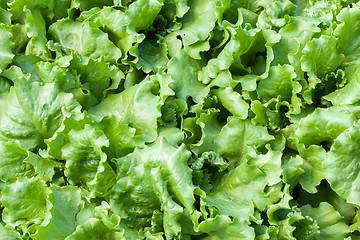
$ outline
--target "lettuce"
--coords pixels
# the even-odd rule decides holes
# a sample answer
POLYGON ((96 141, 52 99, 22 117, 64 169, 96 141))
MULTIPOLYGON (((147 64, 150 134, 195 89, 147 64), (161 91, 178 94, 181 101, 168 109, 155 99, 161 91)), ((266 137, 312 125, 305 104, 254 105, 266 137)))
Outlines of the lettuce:
POLYGON ((105 0, 98 1, 74 0, 0 0, 0 239, 8 240, 149 239, 359 239, 360 227, 360 95, 358 89, 360 85, 360 3, 356 0, 105 0))

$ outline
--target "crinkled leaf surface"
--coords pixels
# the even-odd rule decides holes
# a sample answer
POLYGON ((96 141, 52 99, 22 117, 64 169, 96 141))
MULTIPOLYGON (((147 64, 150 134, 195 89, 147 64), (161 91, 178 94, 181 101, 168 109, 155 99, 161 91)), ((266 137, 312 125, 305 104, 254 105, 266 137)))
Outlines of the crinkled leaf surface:
POLYGON ((154 81, 149 80, 133 86, 118 94, 111 95, 105 99, 98 105, 92 108, 89 112, 94 115, 100 116, 113 115, 120 119, 120 124, 126 124, 136 129, 136 134, 142 135, 144 141, 154 141, 157 135, 157 118, 161 116, 158 107, 161 103, 160 97, 156 95, 152 92, 152 88, 156 87, 154 81))
POLYGON ((358 143, 360 139, 359 131, 360 125, 359 121, 355 121, 353 125, 338 136, 335 140, 328 154, 326 159, 323 164, 326 178, 329 182, 334 191, 351 203, 358 204, 359 202, 359 195, 360 193, 358 188, 359 174, 360 169, 358 165, 358 143), (340 171, 345 174, 335 174, 340 171))
POLYGON ((359 189, 360 101, 360 44, 359 32, 360 2, 356 0, 132 0, 7 0, 0 0, 0 210, 0 239, 47 240, 112 239, 205 239, 358 239, 360 196, 359 189))
POLYGON ((0 49, 1 52, 0 57, 0 72, 2 72, 7 67, 10 62, 11 64, 12 59, 14 56, 11 49, 14 44, 12 41, 12 34, 7 29, 4 25, 0 25, 0 34, 1 38, 0 49))
POLYGON ((61 109, 66 109, 70 111, 79 111, 79 105, 74 99, 72 95, 60 91, 60 90, 55 84, 49 84, 42 86, 38 82, 28 83, 24 78, 16 79, 15 87, 11 89, 9 94, 0 99, 1 103, 4 107, 0 112, 0 139, 4 141, 19 141, 21 146, 31 149, 35 149, 44 146, 44 139, 51 137, 59 126, 64 117, 61 109))
POLYGON ((6 182, 15 182, 18 177, 32 176, 34 173, 34 168, 28 163, 24 161, 28 156, 28 152, 20 147, 17 143, 13 142, 6 142, 0 141, 0 155, 1 159, 0 166, 0 177, 1 181, 6 182))
POLYGON ((45 217, 46 209, 46 201, 48 190, 44 181, 33 178, 22 178, 16 182, 8 185, 3 191, 0 199, 4 207, 3 214, 3 219, 6 223, 18 225, 21 222, 32 222, 40 220, 45 217))
POLYGON ((81 199, 81 190, 73 186, 69 186, 62 188, 54 185, 50 188, 51 192, 48 198, 48 205, 50 209, 43 223, 37 228, 37 232, 33 237, 34 240, 41 239, 63 239, 65 238, 74 232, 76 225, 76 216, 82 207, 83 203, 81 199))

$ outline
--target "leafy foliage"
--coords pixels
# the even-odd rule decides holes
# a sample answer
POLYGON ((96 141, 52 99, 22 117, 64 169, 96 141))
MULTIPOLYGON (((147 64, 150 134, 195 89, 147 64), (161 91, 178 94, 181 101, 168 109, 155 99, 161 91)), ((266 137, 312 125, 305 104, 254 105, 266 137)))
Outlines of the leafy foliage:
POLYGON ((360 230, 360 104, 360 93, 360 3, 356 0, 120 0, 32 0, 0 1, 0 240, 156 239, 359 239, 356 235, 360 230))

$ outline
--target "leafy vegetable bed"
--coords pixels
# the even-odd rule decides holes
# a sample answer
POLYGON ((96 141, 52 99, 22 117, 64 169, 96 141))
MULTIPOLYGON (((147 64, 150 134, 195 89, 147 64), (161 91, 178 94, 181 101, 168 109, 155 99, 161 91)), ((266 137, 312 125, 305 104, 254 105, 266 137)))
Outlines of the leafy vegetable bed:
POLYGON ((360 2, 346 0, 102 0, 0 0, 0 198, 1 208, 0 239, 67 240, 162 239, 360 239, 360 122, 360 2))

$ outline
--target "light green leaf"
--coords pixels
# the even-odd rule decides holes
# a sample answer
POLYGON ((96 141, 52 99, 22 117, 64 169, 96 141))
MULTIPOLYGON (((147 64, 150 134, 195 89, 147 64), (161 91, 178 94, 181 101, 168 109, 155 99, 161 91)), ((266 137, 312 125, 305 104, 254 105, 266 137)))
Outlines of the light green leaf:
POLYGON ((24 149, 20 148, 19 144, 12 142, 6 142, 0 141, 0 180, 6 182, 15 182, 18 177, 27 177, 25 176, 31 177, 34 173, 34 169, 29 163, 23 162, 28 156, 28 152, 24 149))
POLYGON ((45 21, 41 13, 40 12, 35 10, 33 11, 28 10, 28 15, 26 18, 25 23, 27 36, 30 38, 39 36, 43 36, 46 37, 46 30, 45 21))
POLYGON ((177 55, 172 58, 168 63, 168 72, 172 78, 174 83, 174 90, 177 96, 184 100, 186 100, 188 97, 192 97, 193 101, 197 103, 201 102, 204 96, 206 96, 209 92, 209 88, 205 85, 200 82, 197 77, 197 72, 202 68, 202 62, 198 60, 191 59, 184 51, 180 51, 177 55))
POLYGON ((8 229, 1 224, 0 225, 0 240, 20 240, 22 239, 19 233, 15 231, 10 231, 12 230, 8 229))
POLYGON ((214 147, 214 142, 216 138, 220 132, 221 128, 221 126, 217 119, 218 115, 218 111, 213 109, 209 109, 206 113, 201 113, 196 121, 196 124, 200 126, 202 133, 200 140, 196 143, 191 145, 190 148, 195 154, 199 155, 206 151, 207 150, 212 150, 214 147))
MULTIPOLYGON (((340 239, 344 239, 350 231, 349 228, 341 216, 333 207, 333 206, 326 202, 321 202, 318 208, 314 208, 309 205, 304 206, 300 208, 302 213, 307 216, 309 216, 315 220, 318 225, 321 233, 317 236, 312 236, 314 240, 340 239)), ((305 238, 299 238, 302 239, 307 239, 305 238)))
POLYGON ((360 191, 358 185, 360 180, 359 177, 360 169, 358 164, 360 151, 358 147, 360 143, 360 136, 359 132, 360 126, 360 121, 355 121, 352 126, 340 134, 335 140, 323 164, 324 171, 326 180, 327 180, 334 191, 341 197, 347 200, 349 203, 360 204, 360 191))
POLYGON ((356 61, 357 62, 352 62, 352 65, 345 68, 345 75, 348 81, 348 82, 344 87, 336 89, 336 90, 332 92, 327 95, 323 96, 323 99, 330 101, 333 105, 352 104, 353 104, 360 100, 360 96, 358 92, 354 91, 360 86, 360 73, 359 66, 360 62, 356 61))
POLYGON ((298 147, 299 155, 303 161, 301 168, 303 169, 304 173, 300 175, 299 181, 301 185, 304 189, 310 193, 316 193, 317 189, 316 188, 324 178, 322 163, 326 158, 326 151, 321 147, 316 145, 312 145, 306 149, 303 145, 298 147))
POLYGON ((11 224, 17 225, 23 222, 37 222, 37 223, 45 217, 46 210, 46 201, 48 190, 44 181, 33 178, 22 178, 14 183, 7 185, 1 193, 1 202, 4 207, 3 215, 3 219, 6 223, 11 224))
POLYGON ((248 52, 253 46, 257 50, 255 42, 259 40, 259 30, 252 29, 248 31, 244 30, 241 26, 234 28, 229 26, 225 29, 231 37, 220 53, 216 57, 209 60, 206 66, 204 66, 198 74, 199 79, 202 83, 207 84, 213 79, 217 77, 222 71, 231 68, 235 73, 243 71, 247 71, 244 66, 244 62, 241 56, 248 52))
POLYGON ((282 239, 291 239, 295 240, 300 239, 306 240, 307 239, 315 239, 320 235, 320 231, 319 226, 316 221, 312 218, 308 216, 304 216, 301 211, 299 213, 299 209, 295 209, 295 211, 289 213, 287 218, 280 223, 280 229, 279 238, 282 239))
POLYGON ((264 11, 262 11, 259 15, 257 26, 259 26, 266 29, 267 28, 276 27, 280 28, 285 26, 289 21, 290 23, 290 18, 289 16, 291 13, 296 7, 290 0, 277 1, 273 1, 265 0, 266 1, 261 1, 260 4, 264 7, 264 11))
POLYGON ((106 136, 109 140, 109 147, 105 151, 107 154, 109 159, 121 157, 126 155, 132 152, 136 147, 143 148, 145 143, 141 136, 136 134, 136 129, 129 126, 129 125, 121 123, 121 119, 119 119, 114 115, 110 116, 105 116, 98 124, 99 128, 103 130, 106 136))
POLYGON ((37 233, 31 237, 35 240, 43 240, 47 239, 60 240, 64 239, 68 236, 73 233, 76 227, 76 223, 75 218, 77 214, 83 206, 83 202, 81 199, 81 190, 74 186, 59 187, 53 184, 50 189, 51 191, 48 198, 48 211, 44 220, 37 228, 37 233))
POLYGON ((69 19, 63 19, 58 21, 49 27, 49 32, 55 40, 59 42, 64 49, 68 51, 71 49, 82 55, 95 59, 103 57, 105 61, 115 63, 122 55, 120 50, 108 39, 108 35, 95 26, 91 23, 87 22, 76 22, 69 19))
MULTIPOLYGON (((318 39, 313 39, 307 43, 303 50, 302 58, 300 59, 301 63, 301 69, 309 74, 309 87, 308 92, 315 88, 315 86, 319 83, 321 78, 335 70, 341 63, 344 59, 344 55, 339 53, 337 47, 338 39, 332 36, 322 35, 318 39)), ((311 99, 307 99, 308 103, 312 101, 311 99)))
MULTIPOLYGON (((82 88, 90 91, 98 100, 102 100, 105 96, 106 91, 111 87, 111 80, 116 81, 117 76, 116 76, 119 71, 116 67, 105 62, 105 59, 102 57, 96 60, 78 55, 74 54, 72 60, 67 67, 74 70, 80 77, 80 81, 82 84, 82 88)), ((60 62, 60 58, 58 61, 60 62)), ((117 86, 114 87, 117 88, 117 86)))
POLYGON ((7 25, 11 24, 11 13, 10 13, 6 10, 6 2, 0 6, 0 23, 2 23, 7 25), (5 4, 5 6, 3 6, 4 4, 5 4))
POLYGON ((245 222, 239 221, 234 221, 230 219, 230 217, 223 215, 217 215, 216 217, 207 219, 199 224, 199 231, 203 232, 209 235, 201 239, 207 240, 236 239, 253 239, 254 235, 249 226, 245 222))
POLYGON ((105 153, 102 150, 103 147, 109 146, 109 142, 104 133, 100 130, 96 129, 90 125, 86 124, 83 129, 79 130, 72 130, 68 132, 67 136, 66 143, 61 149, 62 155, 62 159, 66 161, 65 168, 65 175, 70 183, 75 184, 81 183, 85 184, 92 180, 95 176, 97 172, 101 162, 105 162, 107 157, 105 153))
POLYGON ((53 159, 48 159, 41 157, 36 154, 29 152, 27 158, 23 161, 32 165, 35 170, 35 175, 39 178, 45 181, 47 181, 51 180, 55 173, 55 169, 54 168, 62 169, 62 167, 63 167, 61 163, 57 162, 53 159))
POLYGON ((325 144, 328 148, 336 137, 342 133, 345 129, 349 128, 356 119, 355 115, 350 112, 348 107, 344 106, 345 107, 318 108, 313 112, 299 121, 298 126, 295 132, 295 136, 299 141, 307 146, 315 144, 325 144))
POLYGON ((100 161, 97 171, 93 179, 86 184, 91 192, 89 196, 89 198, 101 197, 105 198, 106 197, 112 193, 113 189, 112 189, 116 182, 116 174, 114 170, 110 165, 108 162, 106 162, 100 161))
POLYGON ((182 28, 178 32, 181 36, 183 40, 184 45, 190 45, 195 43, 199 41, 202 41, 208 38, 210 32, 215 26, 215 21, 218 19, 215 12, 216 2, 215 0, 194 0, 190 2, 189 10, 180 21, 182 24, 182 28))
MULTIPOLYGON (((281 198, 276 196, 274 199, 268 199, 270 193, 265 193, 265 187, 268 185, 274 185, 280 181, 280 176, 282 171, 281 166, 281 160, 282 152, 269 150, 266 155, 251 154, 252 156, 248 155, 236 168, 230 171, 215 183, 211 196, 209 197, 221 199, 227 199, 236 203, 246 206, 250 205, 252 202, 261 212, 276 202, 281 198), (245 192, 248 194, 243 194, 245 192)), ((242 215, 240 208, 231 213, 226 213, 241 219, 246 219, 246 215, 242 215)))
POLYGON ((9 10, 9 11, 12 15, 12 20, 19 22, 23 24, 27 16, 26 11, 23 10, 29 9, 41 12, 42 16, 43 15, 46 20, 51 20, 54 15, 53 11, 54 7, 54 1, 52 0, 49 1, 45 0, 39 0, 29 1, 31 2, 24 0, 14 0, 8 2, 9 10))
POLYGON ((246 119, 248 115, 248 111, 249 107, 248 103, 246 102, 238 92, 232 90, 230 86, 225 88, 221 88, 217 89, 214 91, 215 95, 219 98, 220 103, 230 112, 235 116, 240 118, 242 119, 246 119))
POLYGON ((160 11, 163 4, 163 1, 155 0, 138 0, 129 5, 129 6, 125 14, 125 19, 128 23, 130 28, 131 28, 136 31, 138 31, 146 29, 151 26, 155 18, 158 14, 160 11))
POLYGON ((118 179, 114 189, 114 193, 111 197, 110 205, 113 207, 114 211, 124 218, 128 218, 129 227, 142 228, 150 225, 151 218, 155 210, 159 209, 163 210, 163 224, 166 236, 169 238, 179 234, 181 229, 178 220, 182 213, 184 206, 190 214, 194 211, 194 203, 195 199, 193 194, 194 188, 192 181, 191 170, 187 165, 187 161, 190 156, 190 152, 186 150, 185 145, 178 147, 174 147, 163 138, 159 138, 154 144, 143 149, 137 149, 132 153, 122 158, 116 160, 118 171, 118 179))
POLYGON ((256 148, 263 146, 268 142, 275 138, 271 135, 270 135, 265 127, 253 125, 249 120, 244 120, 234 117, 229 118, 228 122, 221 130, 221 131, 214 141, 215 147, 214 146, 215 151, 219 153, 226 158, 228 158, 235 167, 238 163, 239 165, 240 160, 246 152, 247 146, 253 146, 256 148))
POLYGON ((13 24, 15 25, 11 25, 11 27, 10 32, 11 32, 13 37, 12 40, 14 43, 12 50, 14 54, 18 53, 22 53, 24 49, 29 41, 29 37, 28 39, 26 32, 26 28, 25 25, 19 24, 13 24))
MULTIPOLYGON (((108 32, 109 36, 115 36, 110 39, 114 44, 122 50, 122 56, 126 59, 128 55, 123 55, 131 51, 131 53, 136 55, 136 51, 139 43, 140 43, 144 40, 145 36, 144 34, 138 34, 134 29, 130 28, 128 20, 126 20, 126 12, 107 7, 102 8, 104 9, 94 8, 86 12, 83 12, 79 18, 79 20, 85 20, 90 22, 95 23, 104 29, 108 32)), ((146 17, 147 12, 140 12, 144 14, 143 18, 147 18, 146 17)), ((138 9, 134 9, 138 14, 137 18, 139 18, 139 13, 138 9)), ((131 12, 128 14, 136 14, 131 12)), ((149 23, 145 21, 147 24, 149 23)))
POLYGON ((98 219, 94 218, 91 218, 82 224, 77 226, 75 232, 69 236, 64 239, 67 240, 96 240, 100 239, 107 240, 119 240, 123 239, 121 233, 113 231, 106 227, 102 221, 98 219))
POLYGON ((337 47, 338 40, 334 37, 327 36, 323 34, 320 38, 309 41, 306 45, 303 50, 303 55, 301 58, 301 66, 304 71, 308 72, 310 77, 318 77, 320 78, 333 71, 338 67, 343 60, 344 56, 338 52, 337 47))
POLYGON ((143 140, 147 142, 153 142, 157 136, 157 118, 161 116, 161 114, 158 107, 162 104, 159 96, 153 93, 153 89, 157 88, 155 80, 145 79, 140 83, 125 90, 118 94, 110 95, 99 104, 89 110, 89 113, 96 116, 101 117, 114 115, 119 119, 121 124, 127 124, 131 127, 136 129, 136 135, 142 135, 143 140))
POLYGON ((64 160, 62 153, 62 148, 68 141, 68 133, 71 131, 80 131, 84 129, 86 124, 89 124, 91 121, 89 117, 87 116, 86 112, 73 114, 70 112, 64 112, 65 118, 58 129, 56 131, 51 138, 44 140, 47 145, 47 153, 44 153, 45 156, 47 154, 55 159, 64 160))
MULTIPOLYGON (((71 112, 78 112, 80 107, 71 94, 62 92, 53 84, 47 84, 43 86, 36 82, 32 83, 28 83, 22 76, 21 78, 13 79, 15 82, 15 87, 10 90, 10 93, 0 100, 1 104, 5 107, 0 110, 0 139, 7 141, 19 141, 21 146, 30 149, 35 149, 44 146, 44 139, 50 138, 60 125, 64 117, 62 110, 66 109, 71 112)), ((16 72, 21 70, 13 67, 16 72)))
POLYGON ((278 43, 274 45, 274 56, 273 65, 284 64, 290 63, 293 67, 298 76, 302 76, 301 64, 300 60, 303 50, 306 45, 311 39, 313 35, 321 31, 314 23, 305 20, 300 18, 299 17, 282 28, 280 30, 281 39, 278 43))
POLYGON ((10 64, 14 56, 13 52, 12 51, 12 47, 15 45, 13 41, 12 42, 13 34, 10 32, 9 32, 6 26, 2 24, 0 24, 0 69, 0 73, 4 70, 5 70, 8 65, 9 64, 10 64))
POLYGON ((181 144, 184 139, 184 133, 179 129, 175 127, 163 127, 159 129, 159 137, 163 137, 167 141, 174 146, 179 146, 177 145, 181 144))
POLYGON ((285 100, 290 102, 292 95, 297 93, 296 89, 292 86, 297 83, 293 80, 296 76, 296 72, 295 74, 294 69, 291 65, 279 65, 271 67, 267 78, 260 80, 258 87, 256 90, 258 95, 260 99, 263 99, 268 101, 272 98, 277 98, 275 97, 281 96, 281 100, 285 100))
POLYGON ((335 37, 339 38, 339 51, 345 55, 345 58, 342 64, 344 66, 352 65, 354 61, 358 60, 360 56, 360 42, 359 35, 360 27, 358 19, 360 19, 360 10, 358 6, 353 8, 346 8, 342 9, 340 13, 336 17, 340 23, 335 30, 334 35, 335 37))
POLYGON ((31 38, 28 43, 25 50, 25 54, 28 55, 33 55, 38 57, 44 60, 49 60, 51 59, 51 55, 49 50, 46 45, 47 44, 47 40, 45 36, 36 36, 32 38, 31 38))
POLYGON ((96 7, 100 7, 110 5, 110 7, 113 3, 113 1, 111 0, 100 0, 102 1, 94 0, 74 0, 72 1, 71 2, 71 6, 74 8, 78 8, 83 11, 85 10, 89 10, 92 8, 96 7))

